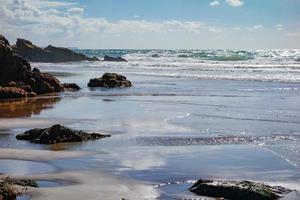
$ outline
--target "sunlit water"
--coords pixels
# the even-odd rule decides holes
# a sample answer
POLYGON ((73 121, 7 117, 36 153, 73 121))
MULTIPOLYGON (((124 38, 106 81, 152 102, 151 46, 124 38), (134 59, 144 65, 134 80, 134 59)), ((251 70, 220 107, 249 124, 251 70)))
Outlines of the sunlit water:
MULTIPOLYGON (((74 82, 80 85, 81 91, 74 93, 64 93, 57 96, 10 102, 3 102, 0 106, 0 148, 48 150, 58 152, 71 151, 90 152, 92 155, 70 158, 58 159, 54 157, 49 160, 38 158, 32 152, 32 158, 1 159, 0 172, 18 175, 39 175, 43 181, 50 181, 54 179, 62 185, 84 180, 82 187, 86 193, 97 193, 97 180, 103 178, 103 174, 111 175, 115 178, 135 181, 149 187, 144 199, 157 198, 151 188, 158 193, 158 199, 179 199, 194 196, 186 190, 197 178, 249 179, 287 186, 299 190, 300 173, 300 50, 225 51, 195 50, 76 50, 102 58, 105 54, 125 57, 129 63, 87 62, 50 64, 46 63, 35 63, 31 65, 54 74, 63 82, 74 82), (26 141, 17 141, 14 136, 30 128, 51 126, 55 123, 60 123, 72 128, 109 133, 112 137, 102 140, 73 144, 45 145, 31 144, 26 141), (125 75, 133 84, 133 88, 119 89, 90 89, 86 86, 90 78, 101 76, 105 72, 116 72, 125 75), (51 173, 58 173, 59 179, 42 175, 51 173), (79 176, 78 180, 69 180, 75 176, 79 176), (88 180, 80 178, 84 173, 88 180)), ((130 190, 137 194, 136 188, 130 190)), ((108 186, 105 191, 111 192, 108 186)), ((137 197, 128 195, 133 199, 137 197)))

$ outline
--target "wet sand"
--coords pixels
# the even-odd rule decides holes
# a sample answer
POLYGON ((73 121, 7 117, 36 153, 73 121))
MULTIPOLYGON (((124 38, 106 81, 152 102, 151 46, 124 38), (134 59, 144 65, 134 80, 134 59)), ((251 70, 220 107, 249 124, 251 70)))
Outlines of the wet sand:
MULTIPOLYGON (((91 90, 86 87, 87 80, 102 73, 101 69, 86 70, 79 67, 77 74, 58 77, 65 82, 77 82, 83 89, 76 93, 63 93, 58 96, 16 101, 4 101, 0 103, 0 172, 9 175, 31 178, 45 182, 43 187, 27 190, 32 199, 118 199, 124 198, 133 199, 181 199, 185 197, 197 198, 187 190, 197 178, 209 178, 239 180, 250 180, 266 182, 272 185, 280 185, 299 190, 300 172, 299 163, 299 133, 300 127, 299 90, 276 90, 276 88, 300 88, 299 84, 246 81, 195 80, 157 77, 145 77, 124 73, 134 84, 133 88, 121 90, 117 89, 109 90, 97 89, 91 90), (57 122, 72 128, 111 134, 112 137, 96 141, 70 144, 46 145, 32 144, 26 141, 19 141, 15 139, 16 134, 37 127, 47 127, 57 122)), ((58 70, 62 74, 68 71, 58 70)))

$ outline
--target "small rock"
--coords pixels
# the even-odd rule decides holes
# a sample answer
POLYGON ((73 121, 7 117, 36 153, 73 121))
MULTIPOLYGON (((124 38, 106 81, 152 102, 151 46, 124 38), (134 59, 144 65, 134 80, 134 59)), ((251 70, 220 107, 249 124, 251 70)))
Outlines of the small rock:
POLYGON ((129 62, 127 60, 121 57, 112 57, 105 55, 104 57, 104 61, 113 62, 129 62))
POLYGON ((130 81, 124 76, 114 73, 105 73, 101 78, 97 78, 91 79, 90 80, 88 84, 88 87, 102 87, 109 88, 120 87, 124 88, 125 87, 131 87, 132 85, 130 81))
POLYGON ((240 181, 242 182, 234 181, 220 181, 200 179, 189 189, 192 192, 202 196, 230 199, 231 200, 275 200, 281 198, 281 195, 291 192, 291 190, 281 187, 274 187, 259 183, 252 182, 248 181, 240 181))
POLYGON ((62 84, 66 92, 67 91, 77 91, 81 89, 76 83, 64 83, 62 84))
POLYGON ((105 135, 97 133, 87 133, 83 131, 70 129, 61 125, 57 124, 58 125, 54 125, 51 127, 42 129, 36 128, 38 129, 32 129, 16 136, 17 139, 22 140, 28 140, 34 143, 45 144, 65 143, 66 142, 81 142, 91 140, 95 140, 107 137, 110 137, 110 135, 105 135))
POLYGON ((35 73, 41 73, 39 69, 37 68, 33 68, 32 72, 33 71, 35 73))

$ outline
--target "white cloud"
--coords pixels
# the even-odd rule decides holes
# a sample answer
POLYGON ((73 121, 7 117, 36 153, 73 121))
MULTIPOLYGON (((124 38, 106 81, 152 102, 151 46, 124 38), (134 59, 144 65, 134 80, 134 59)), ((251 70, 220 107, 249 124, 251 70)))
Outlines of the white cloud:
POLYGON ((276 28, 278 31, 282 31, 283 29, 283 25, 282 24, 278 24, 277 23, 276 28))
POLYGON ((260 31, 264 29, 264 26, 259 24, 260 25, 254 25, 253 27, 249 27, 245 29, 252 32, 260 31))
POLYGON ((219 6, 220 4, 220 2, 216 0, 214 1, 212 1, 209 5, 214 7, 215 6, 219 6))
POLYGON ((245 3, 241 0, 226 0, 227 3, 231 6, 236 7, 241 6, 245 3))
MULTIPOLYGON (((54 42, 54 45, 63 46, 76 46, 84 48, 129 48, 180 48, 204 46, 207 47, 220 48, 223 43, 227 47, 232 47, 233 43, 229 39, 242 41, 240 35, 244 36, 248 34, 255 38, 254 32, 258 34, 263 31, 269 31, 269 29, 264 30, 262 25, 249 26, 233 25, 228 26, 217 23, 206 23, 201 21, 173 20, 149 21, 137 16, 131 19, 112 21, 105 18, 97 17, 87 17, 85 11, 81 5, 76 3, 45 0, 0 0, 0 27, 1 33, 5 36, 13 43, 17 37, 25 38, 31 40, 36 44, 44 46, 54 42), (225 37, 230 38, 217 43, 213 40, 219 37, 225 37)), ((277 29, 283 28, 281 25, 273 26, 273 31, 277 29)))
POLYGON ((69 8, 67 11, 72 14, 77 14, 82 15, 84 13, 84 9, 79 7, 72 7, 74 8, 69 8))
POLYGON ((104 32, 111 33, 134 32, 140 33, 141 32, 171 32, 176 31, 199 32, 205 24, 198 21, 186 21, 168 20, 157 22, 153 22, 145 20, 122 20, 111 22, 104 18, 87 18, 83 16, 84 12, 84 9, 79 7, 74 7, 74 4, 42 0, 43 1, 31 0, 19 0, 15 1, 7 0, 3 0, 4 4, 0 5, 1 30, 8 28, 13 29, 16 33, 25 31, 25 29, 33 34, 44 34, 44 32, 55 33, 65 33, 73 35, 83 33, 95 33, 104 32))

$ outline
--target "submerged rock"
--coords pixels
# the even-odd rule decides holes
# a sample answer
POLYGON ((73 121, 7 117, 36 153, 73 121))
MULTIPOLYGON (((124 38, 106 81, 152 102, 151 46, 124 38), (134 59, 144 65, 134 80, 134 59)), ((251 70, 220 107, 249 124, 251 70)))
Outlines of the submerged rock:
POLYGON ((24 39, 19 39, 18 38, 15 46, 13 46, 13 47, 17 54, 21 56, 31 62, 49 62, 53 63, 58 62, 64 62, 85 61, 83 60, 92 61, 98 61, 99 59, 95 57, 91 58, 86 56, 83 54, 77 53, 69 49, 60 47, 56 47, 51 45, 45 48, 41 48, 33 44, 29 41, 24 39))
POLYGON ((104 57, 104 61, 113 62, 127 62, 127 60, 121 57, 112 57, 105 55, 104 57))
POLYGON ((87 133, 83 131, 70 129, 61 125, 57 124, 49 128, 39 129, 40 128, 32 129, 16 136, 17 139, 22 140, 28 140, 34 143, 45 144, 65 143, 66 142, 81 142, 91 140, 95 140, 107 137, 110 137, 110 135, 105 135, 97 133, 87 133))
POLYGON ((230 199, 231 200, 275 200, 281 198, 281 195, 291 192, 291 190, 278 186, 269 186, 261 183, 257 183, 248 181, 240 181, 242 182, 234 181, 220 181, 200 179, 189 189, 192 192, 202 196, 230 199))
POLYGON ((130 81, 124 76, 114 73, 105 73, 101 78, 97 78, 91 79, 90 80, 88 84, 88 87, 103 87, 107 88, 122 87, 131 87, 132 85, 130 81))

